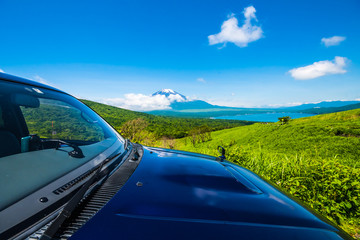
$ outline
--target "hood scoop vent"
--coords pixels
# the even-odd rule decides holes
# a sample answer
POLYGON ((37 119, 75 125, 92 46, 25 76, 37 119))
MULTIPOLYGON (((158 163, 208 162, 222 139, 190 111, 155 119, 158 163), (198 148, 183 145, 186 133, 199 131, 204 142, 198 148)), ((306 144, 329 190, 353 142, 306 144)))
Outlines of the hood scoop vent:
POLYGON ((244 186, 250 191, 255 194, 262 194, 263 192, 251 182, 241 174, 235 169, 232 167, 228 165, 226 166, 224 166, 234 177, 237 181, 238 182, 242 184, 244 186))

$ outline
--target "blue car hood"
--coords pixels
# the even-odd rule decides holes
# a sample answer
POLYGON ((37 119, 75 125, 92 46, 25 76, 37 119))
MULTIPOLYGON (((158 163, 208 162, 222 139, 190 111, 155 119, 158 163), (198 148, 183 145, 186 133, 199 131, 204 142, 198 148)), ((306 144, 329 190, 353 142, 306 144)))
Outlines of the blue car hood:
POLYGON ((248 170, 228 162, 220 162, 217 158, 198 154, 162 149, 144 147, 144 154, 140 163, 135 171, 123 187, 96 215, 71 237, 71 239, 212 239, 224 239, 228 237, 235 237, 241 239, 340 239, 339 230, 312 213, 248 170))

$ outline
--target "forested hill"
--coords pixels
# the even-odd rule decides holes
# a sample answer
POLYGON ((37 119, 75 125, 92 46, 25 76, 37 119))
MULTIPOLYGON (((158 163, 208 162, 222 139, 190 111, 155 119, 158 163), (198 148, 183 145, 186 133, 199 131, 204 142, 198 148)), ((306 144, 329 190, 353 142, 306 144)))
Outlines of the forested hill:
POLYGON ((187 136, 192 129, 205 126, 211 131, 225 129, 240 126, 252 124, 252 122, 233 120, 225 120, 203 119, 191 119, 171 117, 155 116, 150 114, 132 111, 111 106, 87 100, 80 100, 95 111, 116 129, 120 131, 123 124, 129 121, 141 118, 146 122, 146 130, 154 134, 157 139, 162 137, 179 138, 187 136))

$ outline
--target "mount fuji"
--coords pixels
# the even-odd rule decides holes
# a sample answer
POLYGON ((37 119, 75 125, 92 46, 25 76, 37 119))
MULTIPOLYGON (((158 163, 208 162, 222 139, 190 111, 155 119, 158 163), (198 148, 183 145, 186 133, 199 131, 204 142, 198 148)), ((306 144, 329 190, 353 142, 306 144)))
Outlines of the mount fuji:
POLYGON ((189 99, 185 96, 171 89, 163 89, 161 90, 156 92, 152 94, 152 96, 156 96, 161 95, 166 97, 170 102, 170 108, 172 109, 167 111, 177 111, 193 109, 205 109, 224 108, 228 108, 215 105, 213 105, 201 100, 191 100, 189 99))

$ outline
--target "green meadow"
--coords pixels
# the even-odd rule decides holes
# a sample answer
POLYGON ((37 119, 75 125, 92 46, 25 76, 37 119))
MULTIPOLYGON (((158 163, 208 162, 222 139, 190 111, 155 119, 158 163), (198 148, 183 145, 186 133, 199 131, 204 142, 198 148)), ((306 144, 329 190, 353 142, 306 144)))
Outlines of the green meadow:
POLYGON ((211 137, 204 141, 194 141, 192 136, 176 140, 174 147, 177 149, 218 156, 217 146, 223 146, 226 150, 226 159, 247 168, 273 183, 292 196, 304 202, 309 206, 354 236, 359 237, 360 231, 360 164, 359 160, 360 152, 360 109, 350 111, 319 115, 313 117, 291 120, 287 124, 275 123, 258 123, 251 125, 211 132, 211 137))

